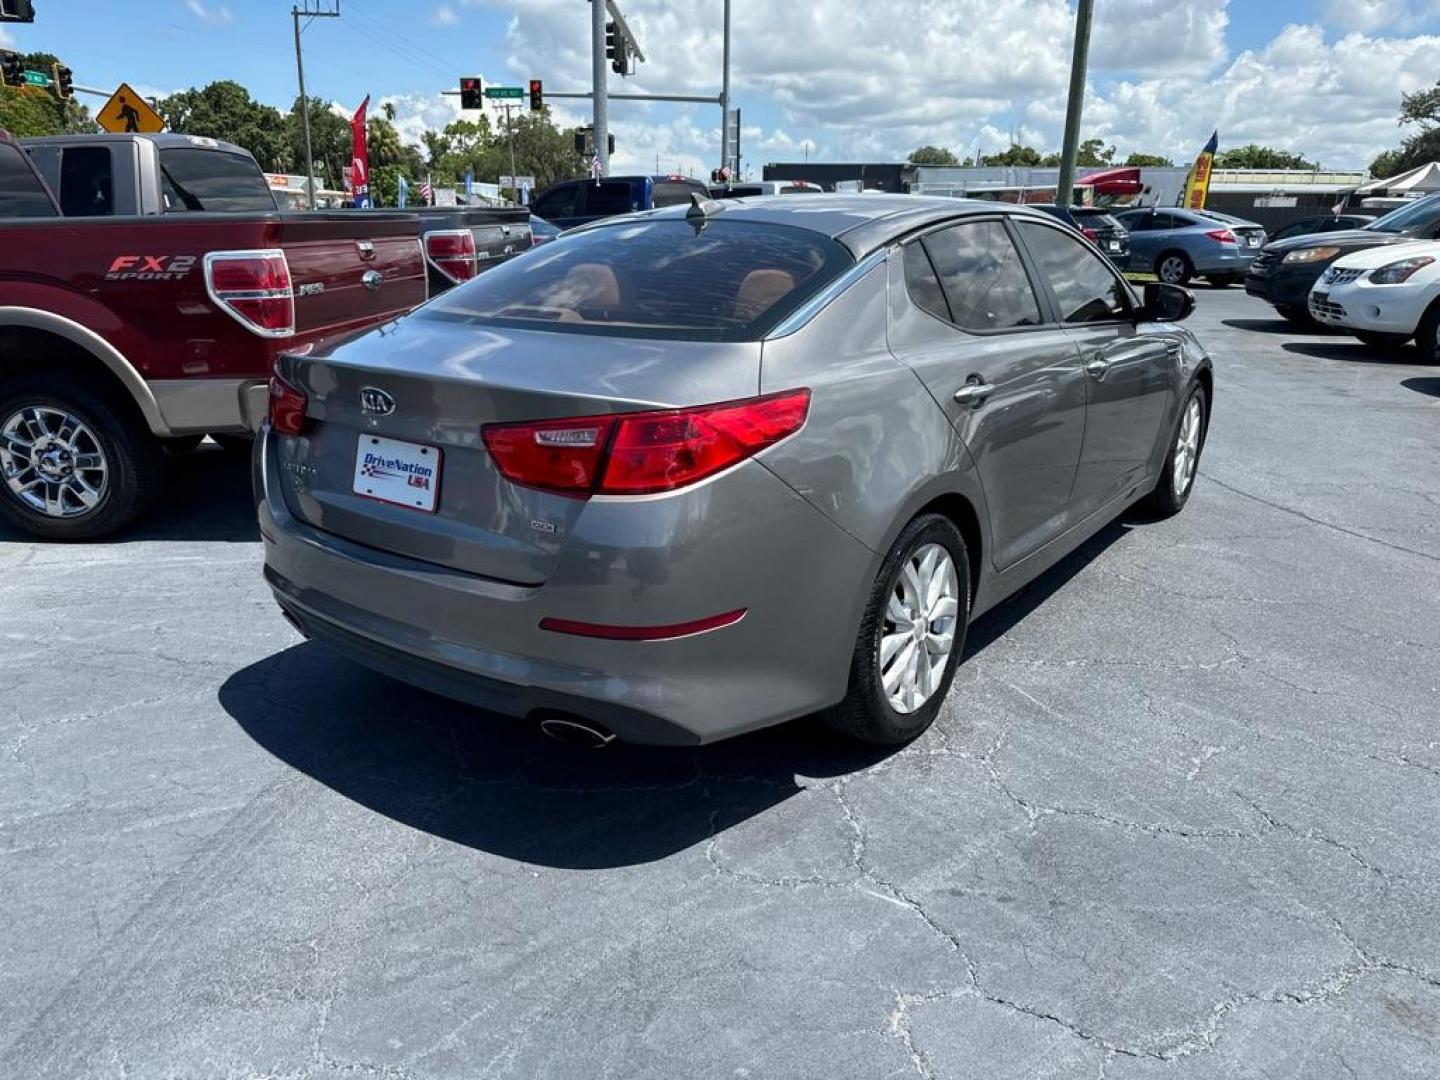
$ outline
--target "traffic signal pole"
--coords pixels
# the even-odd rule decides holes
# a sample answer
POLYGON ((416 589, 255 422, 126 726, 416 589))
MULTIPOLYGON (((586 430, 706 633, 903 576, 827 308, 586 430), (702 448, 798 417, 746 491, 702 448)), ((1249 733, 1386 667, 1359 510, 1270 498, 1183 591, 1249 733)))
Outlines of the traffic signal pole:
POLYGON ((1069 206, 1073 200, 1074 182, 1088 61, 1088 51, 1093 10, 1093 0, 1078 0, 1075 36, 1061 163, 1055 201, 1059 206, 1069 206))
POLYGON ((599 176, 608 175, 608 120, 606 34, 607 11, 604 0, 590 0, 592 20, 592 117, 595 145, 595 154, 599 164, 599 176))
POLYGON ((730 108, 731 4, 731 0, 724 0, 723 31, 723 66, 721 100, 722 116, 721 167, 728 170, 731 158, 730 135, 730 108))

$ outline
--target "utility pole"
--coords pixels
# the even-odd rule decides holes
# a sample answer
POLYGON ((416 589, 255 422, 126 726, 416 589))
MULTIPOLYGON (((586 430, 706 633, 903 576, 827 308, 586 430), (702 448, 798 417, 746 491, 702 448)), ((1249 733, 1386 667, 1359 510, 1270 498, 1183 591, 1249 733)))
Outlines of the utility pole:
POLYGON ((722 118, 721 168, 729 169, 731 157, 730 136, 730 105, 731 0, 724 0, 723 11, 723 65, 721 98, 722 118))
POLYGON ((309 111, 310 107, 305 85, 301 39, 300 18, 340 17, 340 0, 303 0, 303 6, 297 4, 291 9, 294 26, 294 38, 306 157, 306 186, 308 194, 309 209, 314 210, 316 206, 312 141, 309 111))
POLYGON ((608 138, 606 20, 607 10, 604 0, 590 0, 592 11, 592 120, 595 144, 595 155, 599 163, 599 176, 608 175, 608 138))
POLYGON ((1061 163, 1055 202, 1061 206, 1069 206, 1073 199, 1074 179, 1087 70, 1089 42, 1093 12, 1093 0, 1078 0, 1075 36, 1061 163))

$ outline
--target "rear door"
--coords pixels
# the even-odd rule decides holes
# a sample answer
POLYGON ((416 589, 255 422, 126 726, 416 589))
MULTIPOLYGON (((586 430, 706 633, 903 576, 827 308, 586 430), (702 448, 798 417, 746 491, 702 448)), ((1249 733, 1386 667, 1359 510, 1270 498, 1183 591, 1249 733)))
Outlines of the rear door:
POLYGON ((1114 269, 1073 236, 1044 222, 1018 221, 1018 231, 1039 277, 1052 297, 1063 326, 1080 351, 1087 396, 1084 438, 1071 501, 1075 521, 1082 520, 1143 481, 1165 421, 1174 386, 1173 372, 1180 359, 1179 342, 1161 333, 1144 332, 1137 326, 1131 293, 1114 269))
POLYGON ((1084 435, 1085 387, 1074 342, 1049 316, 1002 219, 997 217, 958 223, 936 230, 902 247, 902 279, 890 286, 908 291, 912 309, 892 332, 892 350, 914 369, 951 420, 979 469, 990 517, 993 563, 1003 570, 1063 532, 1069 522, 1069 501, 1084 435))
POLYGON ((572 181, 555 185, 543 192, 536 200, 532 209, 534 214, 549 221, 560 229, 567 229, 579 224, 580 182, 572 181))

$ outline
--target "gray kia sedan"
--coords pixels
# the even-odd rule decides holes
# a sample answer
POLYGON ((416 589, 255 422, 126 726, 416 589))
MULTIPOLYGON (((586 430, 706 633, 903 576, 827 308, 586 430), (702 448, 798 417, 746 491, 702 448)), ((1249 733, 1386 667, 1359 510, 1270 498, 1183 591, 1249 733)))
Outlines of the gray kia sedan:
POLYGON ((255 462, 266 576, 282 609, 301 632, 398 679, 595 743, 699 744, 819 711, 842 733, 877 744, 903 744, 931 724, 952 681, 969 621, 1053 565, 1133 503, 1144 499, 1161 515, 1180 511, 1191 491, 1212 405, 1212 365, 1193 335, 1176 325, 1194 306, 1186 290, 1157 282, 1140 299, 1093 246, 1057 221, 1022 207, 915 196, 810 196, 704 202, 603 221, 519 256, 390 324, 335 347, 281 357, 255 462))

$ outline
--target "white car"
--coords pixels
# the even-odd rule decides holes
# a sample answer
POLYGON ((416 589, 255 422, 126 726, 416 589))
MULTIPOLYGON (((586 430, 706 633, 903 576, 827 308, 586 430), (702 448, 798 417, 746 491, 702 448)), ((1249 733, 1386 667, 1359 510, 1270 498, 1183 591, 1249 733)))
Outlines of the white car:
POLYGON ((1349 330, 1364 342, 1379 347, 1397 346, 1415 337, 1424 362, 1440 363, 1440 246, 1440 241, 1418 241, 1406 244, 1382 246, 1350 254, 1334 262, 1316 282, 1309 295, 1309 311, 1317 322, 1349 330))

